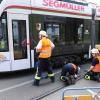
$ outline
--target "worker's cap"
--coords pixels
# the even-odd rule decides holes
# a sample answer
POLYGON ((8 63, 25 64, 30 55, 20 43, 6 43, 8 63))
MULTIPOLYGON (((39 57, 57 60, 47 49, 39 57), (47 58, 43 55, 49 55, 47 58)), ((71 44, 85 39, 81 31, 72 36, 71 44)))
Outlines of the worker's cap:
POLYGON ((95 48, 94 47, 91 51, 91 53, 99 53, 99 50, 95 48))
POLYGON ((39 33, 39 35, 41 35, 47 37, 49 36, 47 35, 46 31, 41 30, 39 33))

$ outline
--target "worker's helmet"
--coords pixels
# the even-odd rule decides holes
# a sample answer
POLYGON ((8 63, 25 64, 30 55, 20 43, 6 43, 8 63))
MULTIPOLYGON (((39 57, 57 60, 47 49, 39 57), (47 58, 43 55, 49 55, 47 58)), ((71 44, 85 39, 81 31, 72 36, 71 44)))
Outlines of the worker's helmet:
POLYGON ((41 35, 47 37, 49 36, 47 35, 46 31, 41 30, 39 33, 39 35, 41 35))
POLYGON ((99 50, 95 48, 94 47, 91 51, 91 53, 99 53, 99 50))

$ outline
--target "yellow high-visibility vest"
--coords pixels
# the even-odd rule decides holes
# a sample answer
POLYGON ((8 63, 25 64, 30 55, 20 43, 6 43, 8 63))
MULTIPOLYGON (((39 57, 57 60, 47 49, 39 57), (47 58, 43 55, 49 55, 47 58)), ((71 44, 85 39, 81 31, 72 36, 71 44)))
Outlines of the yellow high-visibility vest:
POLYGON ((44 37, 42 39, 42 49, 41 47, 39 58, 49 58, 51 55, 51 42, 48 38, 44 37))

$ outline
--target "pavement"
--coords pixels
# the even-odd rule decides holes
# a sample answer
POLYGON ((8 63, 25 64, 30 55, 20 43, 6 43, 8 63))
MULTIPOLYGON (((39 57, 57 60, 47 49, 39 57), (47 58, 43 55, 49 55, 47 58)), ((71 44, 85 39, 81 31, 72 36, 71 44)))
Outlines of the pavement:
MULTIPOLYGON (((16 75, 16 77, 1 78, 0 81, 0 100, 55 100, 56 97, 58 99, 56 100, 61 100, 62 93, 63 89, 67 88, 71 86, 66 86, 61 82, 59 78, 60 78, 60 75, 61 69, 58 70, 54 72, 57 74, 55 75, 56 79, 54 83, 53 82, 52 84, 50 79, 43 79, 40 81, 40 85, 39 87, 35 86, 32 85, 34 80, 34 76, 33 74, 25 75, 19 76, 21 75, 16 75), (44 98, 42 99, 41 97, 43 96, 44 98), (49 94, 52 93, 51 95, 49 94)), ((95 81, 94 83, 92 81, 90 84, 90 82, 83 79, 82 79, 75 84, 76 85, 70 85, 72 86, 71 87, 86 86, 90 86, 92 83, 95 85, 95 81)), ((80 73, 81 78, 85 72, 84 70, 88 69, 90 66, 90 64, 82 64, 84 65, 80 65, 81 70, 80 73)), ((100 87, 100 84, 96 84, 97 86, 99 85, 100 87)))
POLYGON ((78 88, 76 89, 80 88, 81 89, 87 87, 87 88, 92 87, 93 88, 94 87, 98 87, 99 89, 94 89, 96 90, 91 89, 93 90, 89 89, 85 89, 83 92, 82 90, 78 91, 77 90, 73 91, 66 91, 66 95, 65 93, 66 96, 71 95, 69 96, 78 95, 92 95, 92 96, 97 93, 100 92, 100 87, 100 83, 94 81, 90 81, 82 79, 78 81, 75 85, 71 85, 63 88, 64 89, 59 90, 56 92, 45 97, 39 100, 64 100, 62 99, 63 97, 63 91, 69 89, 69 88, 73 89, 78 88))
MULTIPOLYGON (((45 97, 39 100, 56 100, 54 99, 59 100, 64 100, 62 99, 63 97, 63 93, 66 89, 65 95, 67 95, 68 97, 68 95, 72 96, 77 95, 75 96, 82 95, 90 95, 94 96, 95 95, 99 92, 100 94, 100 81, 99 83, 95 81, 90 80, 86 80, 83 78, 80 79, 80 80, 76 82, 76 84, 68 86, 66 86, 63 88, 45 97), (87 89, 89 88, 98 88, 96 89, 87 89), (69 89, 74 89, 71 91, 69 91, 69 89), (87 88, 83 90, 82 89, 82 88, 87 88), (76 89, 80 89, 80 91, 79 91, 76 89), (76 90, 74 90, 75 88, 76 90)), ((81 68, 80 76, 81 75, 85 75, 83 74, 87 72, 86 71, 90 66, 90 64, 85 64, 80 66, 81 68)), ((98 100, 100 100, 99 98, 98 100)))
MULTIPOLYGON (((36 99, 37 100, 42 97, 43 96, 44 97, 51 93, 55 92, 56 91, 60 89, 60 90, 65 87, 66 87, 64 83, 60 81, 59 77, 60 78, 59 76, 61 75, 57 74, 56 75, 56 79, 55 83, 50 84, 52 83, 48 82, 47 83, 45 79, 45 82, 43 79, 41 82, 39 87, 40 87, 42 88, 41 89, 38 93, 38 95, 34 95, 36 96, 31 99, 34 100, 36 99), (42 90, 44 92, 39 92, 42 90), (40 95, 39 97, 37 96, 40 95), (40 93, 40 94, 39 95, 39 93, 40 93)), ((90 67, 90 63, 88 64, 84 64, 79 66, 81 70, 80 71, 78 79, 83 78, 84 74, 85 74, 87 69, 90 67)), ((48 81, 49 80, 47 80, 47 81, 48 81)), ((54 94, 55 94, 56 93, 54 93, 54 94)), ((58 96, 57 95, 57 97, 58 97, 58 96)), ((40 100, 41 100, 42 99, 40 99, 40 100)), ((48 99, 47 98, 47 100, 48 100, 48 99)), ((52 100, 53 100, 53 99, 52 98, 52 100)), ((39 89, 40 89, 40 88, 39 88, 39 89)))

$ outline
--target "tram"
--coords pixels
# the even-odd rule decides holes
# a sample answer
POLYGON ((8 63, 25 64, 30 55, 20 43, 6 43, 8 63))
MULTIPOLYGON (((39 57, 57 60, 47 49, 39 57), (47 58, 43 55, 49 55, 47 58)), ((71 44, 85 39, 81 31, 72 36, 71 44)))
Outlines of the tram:
MULTIPOLYGON (((61 65, 66 62, 73 61, 80 62, 84 60, 82 59, 88 59, 88 54, 89 46, 91 42, 91 17, 92 13, 91 8, 88 3, 78 2, 70 0, 0 0, 0 72, 13 71, 25 69, 34 68, 35 64, 35 57, 34 48, 37 44, 39 40, 38 39, 38 34, 39 30, 43 30, 47 31, 49 38, 53 41, 56 46, 53 52, 52 57, 52 61, 54 66, 56 66, 56 64, 61 65)), ((97 23, 96 32, 98 34, 100 30, 99 31, 100 23, 98 19, 97 23)), ((100 35, 98 35, 98 40, 96 41, 100 40, 100 35)))

